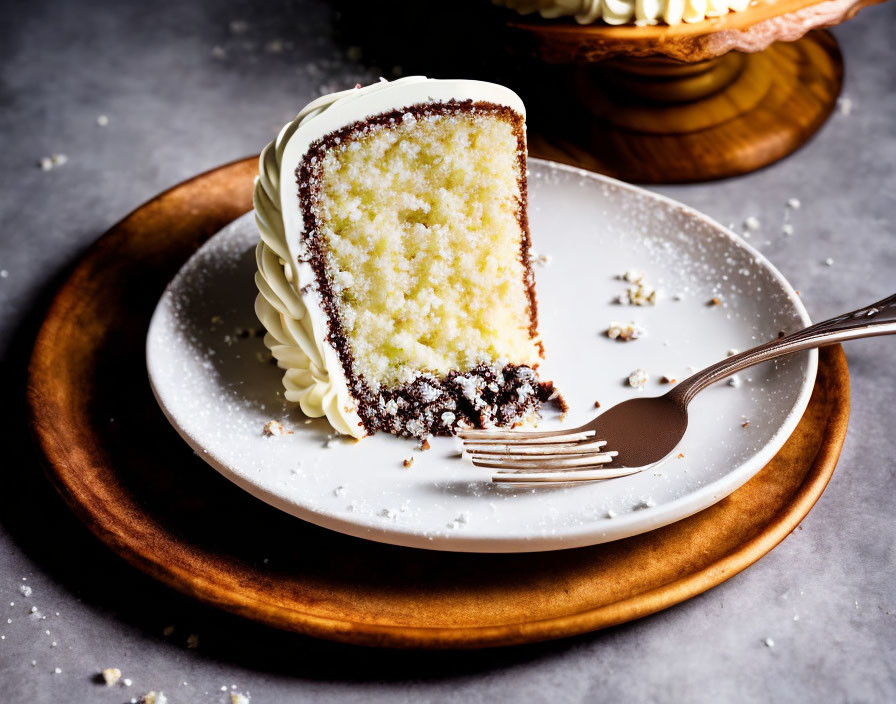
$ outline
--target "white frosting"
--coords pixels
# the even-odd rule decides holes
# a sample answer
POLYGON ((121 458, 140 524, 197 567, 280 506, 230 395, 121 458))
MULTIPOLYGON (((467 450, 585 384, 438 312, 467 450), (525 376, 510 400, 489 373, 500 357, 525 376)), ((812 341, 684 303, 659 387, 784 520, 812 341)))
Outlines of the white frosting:
POLYGON ((670 25, 676 25, 682 22, 699 22, 707 18, 723 16, 730 11, 743 11, 748 5, 750 0, 491 0, 494 4, 511 8, 524 15, 536 12, 546 19, 571 16, 580 24, 590 24, 600 20, 611 25, 619 25, 631 22, 640 25, 658 24, 661 20, 670 25))
POLYGON ((325 417, 337 432, 359 438, 366 435, 336 350, 327 342, 328 322, 314 284, 316 280, 310 264, 303 262, 302 239, 304 224, 299 204, 295 173, 310 145, 331 132, 378 114, 421 103, 471 99, 505 105, 525 116, 524 106, 516 94, 501 86, 477 81, 428 79, 424 77, 408 77, 391 82, 386 81, 324 96, 308 104, 295 119, 283 127, 277 138, 262 151, 254 194, 256 220, 261 239, 256 250, 258 270, 255 279, 259 292, 255 306, 257 316, 266 329, 265 343, 284 370, 283 381, 286 399, 298 403, 308 417, 325 417))

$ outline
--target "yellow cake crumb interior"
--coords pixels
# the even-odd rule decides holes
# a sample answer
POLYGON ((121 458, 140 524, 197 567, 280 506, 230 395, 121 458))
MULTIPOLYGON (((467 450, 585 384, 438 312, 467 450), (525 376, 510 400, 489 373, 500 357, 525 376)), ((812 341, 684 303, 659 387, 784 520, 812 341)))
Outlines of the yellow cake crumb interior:
POLYGON ((389 386, 407 382, 424 372, 440 377, 452 370, 466 371, 481 363, 535 364, 539 357, 531 335, 527 292, 520 249, 522 233, 517 218, 520 197, 518 143, 510 121, 495 114, 450 113, 416 117, 409 112, 390 126, 375 128, 329 149, 322 163, 318 217, 328 252, 329 272, 343 326, 354 358, 355 370, 371 384, 389 386))

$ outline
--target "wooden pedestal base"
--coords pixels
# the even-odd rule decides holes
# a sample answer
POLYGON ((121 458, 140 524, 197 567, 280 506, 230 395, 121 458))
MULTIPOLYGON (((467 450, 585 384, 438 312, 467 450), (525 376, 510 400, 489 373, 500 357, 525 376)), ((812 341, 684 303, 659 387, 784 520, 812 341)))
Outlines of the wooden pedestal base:
POLYGON ((628 181, 647 183, 667 183, 712 180, 746 173, 774 162, 796 150, 816 132, 832 112, 842 84, 842 59, 835 40, 827 31, 815 31, 794 42, 777 42, 764 51, 749 54, 734 52, 698 63, 683 63, 664 58, 621 57, 594 64, 569 65, 558 69, 568 74, 570 103, 559 107, 557 86, 536 95, 539 104, 530 105, 529 147, 531 155, 573 164, 628 181))

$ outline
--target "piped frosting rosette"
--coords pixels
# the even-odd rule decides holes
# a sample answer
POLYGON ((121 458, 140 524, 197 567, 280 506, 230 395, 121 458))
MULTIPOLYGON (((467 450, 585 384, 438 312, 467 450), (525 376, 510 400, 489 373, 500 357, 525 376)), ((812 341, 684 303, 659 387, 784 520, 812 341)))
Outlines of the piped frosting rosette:
POLYGON ((492 0, 494 4, 510 8, 522 14, 538 13, 547 19, 571 16, 580 24, 590 24, 600 20, 611 25, 633 23, 639 25, 651 25, 663 22, 669 25, 676 25, 682 22, 694 23, 709 18, 722 16, 731 11, 742 11, 748 7, 750 0, 492 0))

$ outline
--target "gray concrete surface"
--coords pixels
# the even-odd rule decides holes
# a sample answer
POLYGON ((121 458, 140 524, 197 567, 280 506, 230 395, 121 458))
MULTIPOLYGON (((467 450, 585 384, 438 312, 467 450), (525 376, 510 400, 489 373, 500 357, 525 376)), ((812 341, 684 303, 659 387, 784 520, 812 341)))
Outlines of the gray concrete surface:
MULTIPOLYGON (((34 0, 28 3, 4 2, 0 27, 0 132, 4 152, 0 172, 0 353, 5 407, 0 515, 0 686, 4 700, 17 703, 124 702, 151 689, 164 690, 172 704, 229 702, 221 686, 251 695, 252 704, 283 702, 734 702, 896 702, 896 523, 893 519, 896 339, 861 340, 847 349, 852 375, 852 420, 840 464, 827 491, 799 529, 757 564, 712 591, 653 617, 595 634, 550 644, 469 654, 427 654, 354 649, 279 633, 209 610, 165 589, 124 564, 81 527, 44 480, 23 424, 22 379, 34 333, 53 290, 90 242, 134 207, 173 183, 224 162, 256 152, 298 108, 326 87, 369 81, 392 70, 347 57, 345 42, 331 29, 340 19, 325 2, 158 1, 150 3, 34 0), (134 686, 108 689, 93 679, 101 667, 118 666, 134 686), (39 158, 64 152, 69 162, 48 172, 36 167, 39 158), (189 633, 200 635, 198 648, 186 648, 189 633), (28 615, 36 605, 46 620, 28 615)), ((853 109, 838 111, 807 147, 769 169, 725 182, 657 189, 729 224, 756 215, 763 225, 751 238, 801 291, 813 318, 837 313, 896 291, 896 2, 867 10, 835 31, 846 57, 845 92, 853 109), (781 235, 786 199, 799 197, 803 208, 791 213, 794 235, 781 235)))

